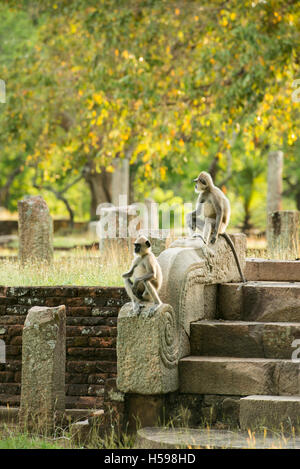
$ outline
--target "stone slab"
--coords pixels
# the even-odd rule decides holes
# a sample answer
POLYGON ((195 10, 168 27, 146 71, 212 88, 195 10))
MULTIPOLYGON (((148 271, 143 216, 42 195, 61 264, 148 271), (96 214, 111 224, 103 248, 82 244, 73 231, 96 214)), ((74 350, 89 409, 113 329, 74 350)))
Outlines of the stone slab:
POLYGON ((40 196, 29 196, 18 202, 19 222, 18 221, 19 235, 19 259, 22 265, 31 262, 43 262, 50 263, 53 259, 53 222, 47 205, 44 199, 40 196))
POLYGON ((299 363, 293 362, 289 360, 254 358, 214 357, 205 357, 189 356, 180 360, 179 367, 180 392, 186 393, 209 394, 232 395, 244 396, 253 394, 272 395, 300 395, 299 363))
POLYGON ((242 316, 243 308, 243 291, 244 291, 242 283, 225 283, 218 286, 217 305, 217 318, 228 320, 241 320, 242 316))
POLYGON ((148 427, 138 430, 135 445, 136 449, 206 449, 276 449, 300 449, 300 438, 296 438, 284 439, 279 436, 267 437, 256 435, 254 439, 249 438, 249 434, 245 432, 236 432, 220 430, 215 430, 210 428, 206 429, 174 428, 164 428, 148 427))
POLYGON ((260 281, 295 282, 300 282, 300 261, 269 260, 256 258, 247 258, 246 260, 245 275, 248 281, 260 281))
POLYGON ((300 322, 300 282, 251 282, 243 287, 243 305, 242 320, 253 320, 265 322, 300 322))
POLYGON ((267 322, 300 322, 300 282, 283 282, 261 281, 250 281, 244 284, 238 283, 225 283, 219 286, 218 294, 217 317, 226 320, 237 320, 267 322))
POLYGON ((263 427, 273 430, 281 431, 283 427, 286 430, 292 431, 292 426, 298 434, 300 430, 300 396, 265 396, 253 395, 240 399, 240 425, 242 429, 254 431, 263 427))
POLYGON ((174 312, 170 305, 162 304, 152 316, 148 315, 153 305, 145 303, 142 311, 138 316, 133 312, 132 303, 127 303, 121 308, 118 318, 117 355, 117 388, 124 393, 134 393, 146 395, 164 394, 178 389, 178 329, 174 312))
POLYGON ((272 323, 233 321, 204 321, 195 322, 191 324, 191 354, 194 355, 238 357, 277 358, 283 358, 290 359, 295 348, 291 346, 294 340, 300 338, 300 323, 272 323))

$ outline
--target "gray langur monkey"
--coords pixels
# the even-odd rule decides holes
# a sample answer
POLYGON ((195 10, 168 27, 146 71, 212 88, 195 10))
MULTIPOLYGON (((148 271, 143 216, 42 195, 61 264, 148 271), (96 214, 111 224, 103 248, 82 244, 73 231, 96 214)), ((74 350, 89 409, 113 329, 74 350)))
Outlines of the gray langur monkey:
POLYGON ((206 245, 209 243, 214 244, 220 235, 223 236, 230 247, 233 253, 242 281, 245 283, 246 281, 244 277, 236 251, 232 241, 225 231, 229 223, 231 210, 229 200, 221 190, 215 186, 209 173, 202 171, 196 179, 192 181, 196 183, 195 188, 196 193, 199 193, 196 205, 196 210, 187 214, 187 223, 190 233, 194 237, 201 237, 206 245), (198 228, 201 233, 195 232, 198 228))
POLYGON ((144 236, 139 236, 134 243, 134 250, 135 256, 129 271, 122 275, 125 282, 125 288, 133 304, 133 309, 135 313, 139 314, 142 306, 140 303, 144 301, 149 302, 153 301, 154 305, 149 312, 151 316, 162 303, 158 294, 162 284, 162 273, 161 268, 155 256, 151 250, 151 242, 144 236), (133 283, 131 278, 133 275, 133 283))

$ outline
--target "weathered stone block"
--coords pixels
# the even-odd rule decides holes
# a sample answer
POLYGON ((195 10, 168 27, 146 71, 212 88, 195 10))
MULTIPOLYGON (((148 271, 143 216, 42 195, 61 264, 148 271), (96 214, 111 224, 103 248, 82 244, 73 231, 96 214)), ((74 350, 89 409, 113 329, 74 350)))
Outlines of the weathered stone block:
POLYGON ((271 258, 280 259, 289 259, 294 260, 299 257, 299 211, 274 211, 269 213, 268 212, 267 233, 267 237, 268 251, 271 258))
POLYGON ((25 323, 23 331, 22 366, 22 384, 20 414, 20 422, 22 426, 29 426, 36 425, 50 432, 53 427, 56 419, 62 415, 65 409, 65 342, 66 338, 65 325, 65 306, 60 306, 56 308, 38 307, 34 307, 29 310, 25 323))
POLYGON ((249 257, 246 261, 245 275, 248 281, 265 281, 288 282, 300 282, 300 261, 289 261, 269 259, 262 259, 256 258, 250 259, 249 257))
POLYGON ((149 308, 153 307, 153 304, 146 304, 140 315, 134 315, 131 303, 127 303, 120 311, 118 319, 117 360, 118 371, 117 386, 120 391, 127 393, 136 393, 148 395, 162 394, 174 391, 178 388, 178 329, 174 312, 171 306, 166 304, 161 305, 151 318, 149 315, 149 308))
POLYGON ((47 204, 41 196, 31 196, 33 197, 28 197, 18 202, 19 220, 19 257, 21 264, 24 264, 31 261, 51 263, 53 259, 53 224, 47 204))
POLYGON ((240 320, 242 315, 243 307, 243 289, 242 284, 238 283, 225 283, 218 286, 217 305, 217 316, 222 319, 227 320, 240 320))
POLYGON ((299 374, 298 363, 289 360, 254 358, 212 357, 200 357, 190 356, 180 360, 179 364, 180 384, 180 392, 204 394, 234 395, 243 396, 252 394, 275 395, 295 395, 299 394, 299 374))
POLYGON ((261 282, 257 283, 253 282, 248 284, 243 287, 243 309, 242 320, 253 320, 265 322, 275 322, 279 321, 290 322, 300 322, 300 283, 276 282, 261 282))
POLYGON ((300 336, 300 324, 283 322, 281 323, 274 323, 231 321, 222 321, 200 321, 191 324, 191 355, 215 356, 271 358, 283 358, 290 359, 294 349, 292 346, 293 341, 300 336))
POLYGON ((300 420, 300 396, 265 396, 253 395, 240 399, 240 425, 243 430, 255 430, 264 426, 271 430, 277 430, 281 431, 282 427, 287 430, 292 430, 292 426, 299 430, 300 420))

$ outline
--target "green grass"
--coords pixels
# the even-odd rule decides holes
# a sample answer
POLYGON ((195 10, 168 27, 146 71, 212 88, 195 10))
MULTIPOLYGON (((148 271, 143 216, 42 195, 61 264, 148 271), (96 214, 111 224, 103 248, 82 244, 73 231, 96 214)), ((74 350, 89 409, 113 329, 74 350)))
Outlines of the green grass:
POLYGON ((36 262, 29 263, 22 268, 17 261, 9 260, 2 260, 0 266, 0 285, 11 286, 44 286, 67 285, 90 286, 123 286, 122 274, 128 269, 131 261, 131 257, 128 250, 122 249, 118 250, 114 249, 110 249, 103 253, 97 251, 97 255, 84 250, 77 249, 75 255, 69 256, 55 256, 52 266, 36 262))
POLYGON ((28 435, 18 434, 20 435, 14 435, 0 440, 0 450, 3 449, 62 449, 62 446, 55 442, 56 441, 46 440, 46 439, 33 436, 32 437, 28 435))
MULTIPOLYGON (((91 245, 95 242, 99 242, 99 239, 95 237, 88 233, 73 233, 64 235, 60 234, 53 236, 53 244, 54 248, 66 249, 70 249, 87 245, 91 245)), ((8 249, 17 251, 19 243, 18 239, 8 242, 8 249)))
MULTIPOLYGON (((136 434, 124 432, 120 434, 117 429, 118 425, 116 420, 112 418, 111 430, 106 434, 103 434, 102 425, 100 421, 95 421, 90 430, 88 438, 84 436, 81 439, 76 432, 72 432, 68 427, 65 428, 57 427, 53 436, 48 436, 43 433, 43 428, 38 425, 32 429, 31 434, 26 430, 22 430, 17 423, 3 424, 0 423, 0 449, 120 449, 126 450, 135 447, 136 439, 136 434)), ((211 418, 204 418, 196 425, 191 425, 190 419, 192 417, 190 409, 182 407, 176 411, 167 421, 158 421, 156 427, 163 429, 182 429, 182 431, 189 428, 204 430, 209 434, 214 430, 230 431, 234 437, 244 437, 246 445, 245 447, 256 449, 256 440, 264 441, 265 448, 284 449, 290 443, 299 442, 299 425, 296 425, 296 429, 293 425, 282 424, 280 428, 272 429, 262 423, 255 428, 255 430, 241 431, 236 421, 222 417, 222 420, 211 421, 211 418)), ((190 438, 185 442, 179 443, 178 448, 190 448, 190 438)), ((206 449, 211 449, 215 446, 212 438, 211 445, 206 449)), ((141 424, 137 420, 137 428, 141 429, 141 424)))
MULTIPOLYGON (((113 245, 104 251, 94 248, 88 250, 80 247, 65 251, 55 251, 53 264, 51 266, 32 262, 21 269, 17 260, 17 250, 4 249, 0 249, 0 256, 15 256, 15 261, 8 258, 0 261, 0 285, 11 286, 54 286, 58 285, 93 286, 123 286, 122 273, 128 270, 132 259, 132 255, 127 246, 117 244, 113 241, 113 245)), ((248 239, 247 257, 270 259, 269 255, 266 248, 266 239, 262 237, 258 239, 253 238, 248 239)), ((88 244, 89 240, 87 236, 79 236, 73 235, 69 237, 56 237, 56 247, 71 247, 77 244, 88 244)), ((283 252, 278 254, 277 259, 281 259, 286 258, 283 252)))
POLYGON ((128 434, 125 432, 120 435, 113 424, 111 430, 105 435, 96 422, 91 426, 88 438, 85 436, 80 437, 76 432, 72 432, 70 428, 66 427, 65 428, 57 427, 53 435, 44 434, 42 426, 38 425, 34 426, 30 432, 23 429, 16 423, 5 424, 0 422, 0 449, 77 449, 129 449, 134 446, 135 438, 135 434, 128 434))

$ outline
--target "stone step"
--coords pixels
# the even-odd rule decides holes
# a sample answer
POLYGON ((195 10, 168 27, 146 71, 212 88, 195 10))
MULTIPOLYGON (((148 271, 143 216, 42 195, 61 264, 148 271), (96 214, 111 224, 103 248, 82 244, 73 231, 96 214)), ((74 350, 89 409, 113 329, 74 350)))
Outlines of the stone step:
MULTIPOLYGON (((277 435, 271 436, 257 435, 253 436, 245 432, 236 432, 223 430, 205 429, 177 428, 167 428, 148 427, 138 430, 134 448, 137 449, 184 449, 188 448, 203 449, 273 449, 300 449, 300 438, 284 438, 277 435)), ((193 462, 193 459, 190 460, 186 459, 185 463, 193 462)), ((184 456, 188 459, 188 453, 184 456)), ((190 458, 194 455, 190 454, 190 458)))
POLYGON ((296 348, 292 346, 295 339, 300 338, 300 323, 275 322, 254 322, 232 321, 209 321, 205 320, 191 323, 191 333, 190 337, 191 351, 191 355, 233 357, 241 357, 274 358, 291 359, 292 355, 296 348))
POLYGON ((209 394, 246 396, 255 394, 260 395, 300 395, 300 384, 299 363, 288 360, 277 359, 255 358, 220 357, 189 356, 179 360, 179 373, 180 393, 209 394))
POLYGON ((300 322, 300 282, 272 282, 265 281, 261 282, 248 282, 245 284, 229 283, 220 285, 218 299, 218 317, 225 320, 237 320, 267 322, 300 322))
POLYGON ((264 427, 276 431, 284 430, 289 431, 294 427, 296 433, 300 433, 300 396, 292 396, 252 395, 244 398, 240 399, 240 425, 242 429, 254 431, 260 430, 264 427))
POLYGON ((251 258, 247 258, 246 261, 245 276, 248 281, 260 281, 295 282, 300 282, 300 261, 276 260, 272 260, 251 258))

